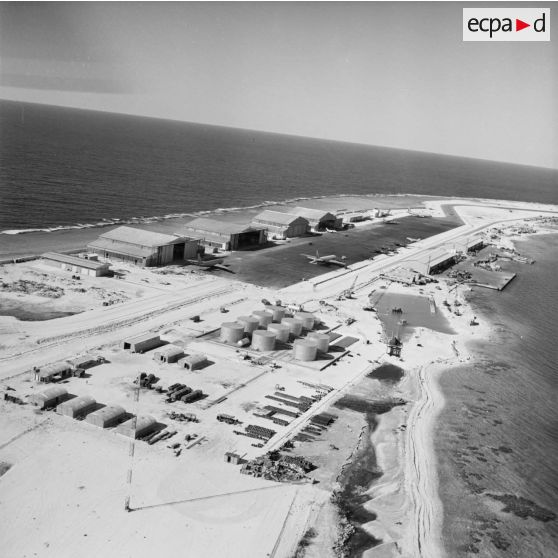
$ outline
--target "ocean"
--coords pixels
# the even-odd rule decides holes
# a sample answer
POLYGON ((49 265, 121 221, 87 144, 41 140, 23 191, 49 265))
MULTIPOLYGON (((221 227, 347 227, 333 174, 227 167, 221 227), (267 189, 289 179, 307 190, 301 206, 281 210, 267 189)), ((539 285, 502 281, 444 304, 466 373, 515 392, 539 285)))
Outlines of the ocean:
MULTIPOLYGON (((258 207, 297 199, 344 194, 408 194, 475 197, 558 204, 558 171, 470 159, 138 117, 3 101, 0 105, 0 233, 15 234, 25 231, 91 227, 128 219, 202 214, 219 209, 258 207)), ((557 414, 556 321, 558 302, 552 291, 557 272, 558 250, 555 236, 532 239, 521 250, 538 260, 533 266, 509 265, 519 275, 504 292, 476 289, 472 298, 479 314, 497 323, 495 337, 476 347, 480 363, 450 370, 441 377, 446 402, 436 439, 445 516, 444 536, 449 556, 554 556, 558 554, 556 520, 544 521, 545 511, 558 512, 557 414), (503 511, 501 501, 486 494, 513 501, 525 519, 503 511)))
POLYGON ((556 406, 558 391, 558 352, 556 346, 558 335, 558 299, 555 294, 558 256, 558 234, 535 236, 516 244, 518 251, 536 260, 533 265, 510 263, 502 265, 506 271, 516 272, 517 276, 503 292, 475 287, 468 299, 481 320, 490 320, 494 327, 491 336, 472 347, 477 360, 471 365, 449 369, 441 377, 441 387, 447 403, 440 416, 435 441, 440 468, 440 494, 444 507, 444 539, 448 556, 458 558, 470 556, 550 558, 558 555, 558 414, 556 406), (503 511, 507 505, 514 513, 503 511))
POLYGON ((0 232, 89 226, 114 220, 202 213, 220 208, 242 208, 301 198, 341 194, 375 194, 402 193, 493 198, 558 204, 558 171, 431 154, 148 118, 6 101, 0 101, 0 232))

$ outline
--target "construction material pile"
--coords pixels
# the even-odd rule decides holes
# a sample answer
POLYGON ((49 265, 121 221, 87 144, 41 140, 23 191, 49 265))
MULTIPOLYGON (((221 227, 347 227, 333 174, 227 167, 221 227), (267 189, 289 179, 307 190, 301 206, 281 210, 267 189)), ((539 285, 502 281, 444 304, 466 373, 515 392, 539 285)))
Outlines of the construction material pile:
POLYGON ((251 461, 246 462, 241 469, 241 473, 251 475, 278 482, 290 482, 299 481, 308 478, 307 474, 316 468, 310 461, 300 456, 281 455, 277 452, 270 452, 264 456, 259 457, 251 461))

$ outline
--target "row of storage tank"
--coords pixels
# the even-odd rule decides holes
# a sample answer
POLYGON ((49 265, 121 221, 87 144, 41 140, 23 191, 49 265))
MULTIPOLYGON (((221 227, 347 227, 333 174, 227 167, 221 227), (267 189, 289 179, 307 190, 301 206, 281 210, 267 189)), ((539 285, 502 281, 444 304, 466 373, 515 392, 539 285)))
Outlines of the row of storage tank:
POLYGON ((329 334, 312 331, 316 322, 315 316, 307 312, 296 312, 293 317, 285 317, 286 311, 284 307, 270 305, 264 310, 255 310, 251 316, 239 316, 235 322, 226 322, 221 325, 220 338, 222 342, 243 346, 251 344, 251 349, 264 352, 273 351, 277 340, 284 343, 295 338, 293 345, 295 359, 303 361, 311 361, 316 359, 318 350, 326 353, 329 348, 329 334), (298 339, 304 331, 309 331, 305 339, 298 339))

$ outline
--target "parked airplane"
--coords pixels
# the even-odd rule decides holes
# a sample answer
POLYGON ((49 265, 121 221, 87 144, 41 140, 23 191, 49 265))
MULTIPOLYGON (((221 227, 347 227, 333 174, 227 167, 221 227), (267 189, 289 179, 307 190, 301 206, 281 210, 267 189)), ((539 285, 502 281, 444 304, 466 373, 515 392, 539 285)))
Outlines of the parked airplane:
POLYGON ((408 238, 406 239, 410 242, 417 242, 421 240, 421 238, 406 237, 408 238))
MULTIPOLYGON (((311 264, 327 265, 332 264, 338 265, 343 267, 347 267, 346 263, 342 261, 337 260, 337 255, 332 255, 320 256, 317 250, 315 256, 305 254, 301 254, 309 259, 311 264)), ((344 255, 341 259, 345 259, 344 255)))
POLYGON ((195 265, 206 268, 221 268, 225 258, 216 258, 204 260, 199 253, 196 260, 187 260, 189 264, 195 265))

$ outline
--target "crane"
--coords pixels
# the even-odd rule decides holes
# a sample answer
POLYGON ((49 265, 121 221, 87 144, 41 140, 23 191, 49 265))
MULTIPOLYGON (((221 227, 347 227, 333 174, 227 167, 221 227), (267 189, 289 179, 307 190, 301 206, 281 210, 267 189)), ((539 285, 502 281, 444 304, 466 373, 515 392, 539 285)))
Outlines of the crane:
POLYGON ((355 298, 354 297, 354 293, 358 276, 359 275, 356 275, 353 282, 349 288, 344 290, 337 296, 336 300, 351 299, 355 298))

